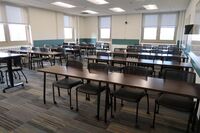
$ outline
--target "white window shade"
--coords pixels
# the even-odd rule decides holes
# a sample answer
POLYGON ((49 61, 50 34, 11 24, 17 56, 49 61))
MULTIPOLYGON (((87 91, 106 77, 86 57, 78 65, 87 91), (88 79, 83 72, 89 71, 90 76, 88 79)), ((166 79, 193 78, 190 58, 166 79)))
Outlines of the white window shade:
POLYGON ((110 28, 111 24, 111 17, 100 17, 100 27, 103 28, 110 28))
POLYGON ((72 17, 68 16, 64 16, 64 26, 65 28, 72 27, 72 17))
POLYGON ((143 23, 144 27, 157 27, 158 23, 158 15, 145 15, 144 18, 144 25, 143 23))
POLYGON ((171 26, 175 27, 177 22, 177 15, 175 14, 164 14, 162 15, 161 16, 161 26, 171 27, 171 26))
POLYGON ((6 12, 7 22, 10 23, 27 23, 27 15, 24 9, 19 7, 7 6, 5 6, 6 12))
POLYGON ((73 29, 71 28, 64 28, 64 38, 67 39, 72 39, 73 37, 73 29))

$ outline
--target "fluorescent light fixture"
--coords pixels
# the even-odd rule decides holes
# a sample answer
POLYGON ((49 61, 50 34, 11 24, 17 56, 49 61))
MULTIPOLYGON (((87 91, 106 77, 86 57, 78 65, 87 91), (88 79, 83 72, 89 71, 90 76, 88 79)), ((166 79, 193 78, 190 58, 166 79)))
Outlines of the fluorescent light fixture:
POLYGON ((113 7, 115 8, 110 8, 111 11, 116 12, 125 12, 125 10, 119 7, 113 7))
POLYGON ((148 4, 150 5, 143 5, 144 8, 148 10, 154 10, 158 9, 157 5, 153 4, 148 4))
POLYGON ((104 0, 86 0, 88 1, 95 4, 100 5, 107 4, 110 3, 104 0))
POLYGON ((97 14, 99 13, 91 10, 85 10, 81 12, 83 12, 84 13, 93 14, 97 14))
POLYGON ((76 6, 69 4, 61 2, 55 2, 51 3, 51 4, 62 7, 67 8, 72 8, 76 7, 76 6))

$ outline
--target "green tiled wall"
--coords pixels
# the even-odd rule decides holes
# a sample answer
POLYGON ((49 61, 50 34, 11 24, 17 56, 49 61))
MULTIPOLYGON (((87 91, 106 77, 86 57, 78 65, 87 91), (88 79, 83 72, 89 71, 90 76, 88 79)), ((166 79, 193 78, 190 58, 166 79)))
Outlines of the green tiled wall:
POLYGON ((79 41, 81 43, 94 44, 96 44, 97 39, 95 38, 80 38, 79 41))
POLYGON ((46 46, 52 46, 59 45, 63 44, 64 40, 65 39, 56 39, 54 40, 34 40, 33 43, 35 47, 43 47, 45 43, 46 46))
POLYGON ((139 43, 139 39, 112 39, 112 44, 117 45, 138 45, 139 43))

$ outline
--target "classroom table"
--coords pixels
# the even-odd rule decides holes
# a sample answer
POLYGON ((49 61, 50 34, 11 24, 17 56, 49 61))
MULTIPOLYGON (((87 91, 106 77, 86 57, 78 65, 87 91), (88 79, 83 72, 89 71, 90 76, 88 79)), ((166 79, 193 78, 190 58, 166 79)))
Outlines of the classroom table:
POLYGON ((56 61, 55 57, 58 56, 60 56, 64 53, 60 52, 50 52, 52 51, 46 52, 37 51, 29 50, 9 50, 9 52, 14 53, 26 54, 28 56, 29 60, 30 67, 32 70, 32 66, 31 61, 33 55, 37 55, 42 57, 43 56, 49 56, 53 57, 53 62, 55 66, 55 59, 56 61))
POLYGON ((86 56, 85 59, 88 59, 88 63, 89 63, 91 59, 93 62, 98 60, 99 61, 104 61, 108 63, 108 64, 112 64, 112 62, 116 62, 133 63, 137 64, 152 65, 163 66, 170 67, 174 67, 185 68, 188 72, 188 70, 193 68, 191 64, 191 63, 187 62, 189 63, 180 62, 170 61, 164 61, 155 59, 153 60, 149 59, 145 59, 131 58, 123 58, 108 56, 100 56, 92 55, 90 56, 86 56))
POLYGON ((110 94, 109 84, 132 87, 133 90, 135 87, 139 89, 144 89, 148 91, 153 91, 167 93, 196 98, 197 98, 197 105, 195 108, 195 113, 197 112, 199 103, 200 95, 200 86, 197 84, 191 84, 181 81, 170 80, 151 77, 144 78, 143 76, 139 76, 120 73, 112 72, 106 73, 108 74, 102 73, 97 73, 99 74, 91 73, 87 70, 89 69, 77 69, 69 67, 63 66, 51 66, 51 67, 40 69, 37 71, 43 73, 43 100, 45 105, 46 103, 46 75, 49 74, 53 74, 58 75, 67 76, 75 78, 83 79, 106 83, 106 95, 105 106, 104 119, 106 123, 107 121, 107 111, 109 104, 109 92, 110 94))
POLYGON ((168 58, 176 58, 182 60, 183 62, 187 62, 185 61, 189 58, 187 56, 183 54, 181 55, 177 55, 162 53, 164 54, 160 53, 156 53, 142 52, 119 52, 107 51, 107 53, 111 55, 116 54, 123 54, 127 57, 134 57, 132 56, 139 58, 139 56, 145 56, 157 59, 165 60, 163 59, 168 58))
POLYGON ((21 82, 15 84, 14 82, 12 68, 12 60, 21 56, 21 54, 16 54, 4 52, 0 52, 0 60, 6 61, 8 70, 8 73, 10 85, 7 87, 3 89, 4 94, 7 89, 21 85, 23 86, 24 84, 25 83, 21 82))

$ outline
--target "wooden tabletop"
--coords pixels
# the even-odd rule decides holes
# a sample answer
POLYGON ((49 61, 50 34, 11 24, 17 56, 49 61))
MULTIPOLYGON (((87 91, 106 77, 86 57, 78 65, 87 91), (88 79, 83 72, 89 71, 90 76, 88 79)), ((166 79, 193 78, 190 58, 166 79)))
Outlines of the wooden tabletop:
POLYGON ((109 74, 101 73, 96 74, 88 72, 88 69, 78 69, 62 66, 52 66, 50 67, 37 70, 40 72, 55 74, 72 77, 86 79, 97 81, 102 81, 102 82, 114 84, 118 85, 122 85, 131 87, 135 87, 143 89, 151 90, 152 91, 163 92, 180 95, 185 96, 187 96, 200 99, 200 86, 197 84, 190 84, 181 81, 167 80, 157 78, 149 77, 147 79, 141 76, 132 75, 120 73, 107 73, 109 74))
POLYGON ((130 58, 120 58, 109 56, 101 56, 91 55, 93 56, 89 56, 85 57, 86 59, 93 60, 111 61, 118 61, 123 62, 134 63, 149 64, 161 66, 173 66, 177 67, 192 68, 192 67, 191 63, 178 62, 170 61, 154 60, 146 59, 130 58))
POLYGON ((107 53, 112 54, 118 54, 133 55, 137 55, 135 56, 139 55, 137 56, 142 55, 147 56, 162 57, 172 57, 183 58, 187 58, 187 56, 185 55, 177 55, 162 53, 164 54, 160 53, 156 53, 144 52, 119 52, 107 51, 107 53))
POLYGON ((61 52, 50 52, 52 51, 46 52, 37 51, 29 50, 10 50, 11 52, 22 53, 29 53, 34 54, 47 55, 59 55, 63 53, 61 52))

